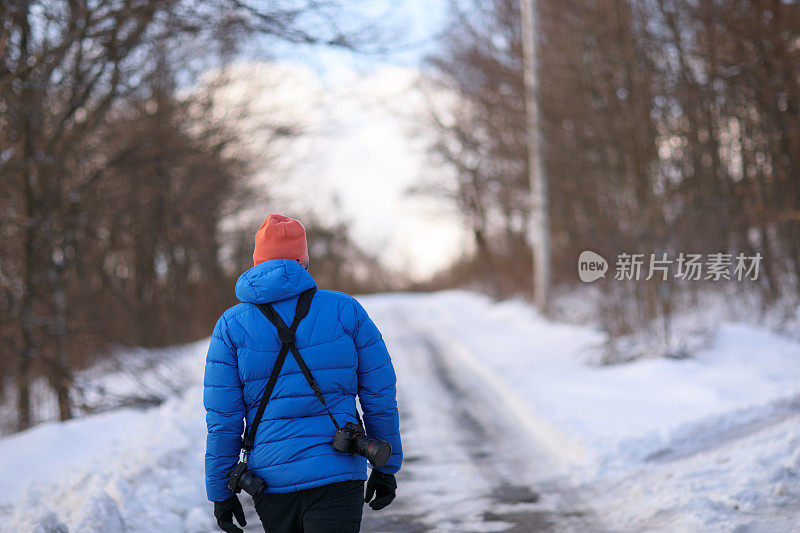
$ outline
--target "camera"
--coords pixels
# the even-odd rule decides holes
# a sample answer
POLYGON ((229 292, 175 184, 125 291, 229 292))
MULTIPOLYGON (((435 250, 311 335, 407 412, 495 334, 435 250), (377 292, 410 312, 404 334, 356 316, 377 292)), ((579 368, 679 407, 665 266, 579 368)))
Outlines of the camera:
POLYGON ((255 498, 261 495, 266 488, 266 483, 260 478, 247 470, 247 463, 243 462, 239 462, 234 469, 227 473, 229 479, 227 487, 231 492, 238 493, 243 490, 255 498))
POLYGON ((368 437, 362 427, 352 422, 347 422, 344 427, 340 427, 335 433, 332 445, 337 451, 359 455, 365 457, 376 467, 383 467, 388 461, 392 453, 392 449, 389 443, 368 437))

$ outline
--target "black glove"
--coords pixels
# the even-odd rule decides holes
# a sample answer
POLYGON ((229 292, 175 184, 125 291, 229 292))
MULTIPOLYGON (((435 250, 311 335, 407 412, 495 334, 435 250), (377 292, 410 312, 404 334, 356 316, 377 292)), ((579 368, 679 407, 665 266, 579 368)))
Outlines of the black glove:
POLYGON ((383 473, 377 470, 373 469, 366 486, 365 502, 368 503, 373 510, 379 510, 384 508, 390 504, 396 497, 397 482, 394 475, 383 473), (375 500, 372 500, 374 494, 375 500))
POLYGON ((217 520, 217 524, 220 529, 228 533, 243 533, 242 529, 236 526, 233 522, 234 516, 241 526, 246 526, 245 514, 238 497, 235 495, 221 502, 214 502, 214 515, 217 520))

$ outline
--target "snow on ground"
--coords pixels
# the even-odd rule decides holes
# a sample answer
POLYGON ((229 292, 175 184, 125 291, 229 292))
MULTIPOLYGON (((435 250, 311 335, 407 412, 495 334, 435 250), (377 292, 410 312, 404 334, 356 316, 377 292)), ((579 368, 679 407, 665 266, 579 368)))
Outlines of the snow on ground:
POLYGON ((196 387, 156 408, 143 411, 123 410, 96 415, 65 423, 49 423, 0 442, 1 472, 4 483, 0 487, 0 531, 49 533, 76 532, 116 533, 126 531, 146 532, 211 531, 210 505, 206 502, 203 475, 203 463, 205 435, 201 387, 196 387))
POLYGON ((588 328, 554 323, 542 319, 527 304, 514 300, 493 305, 487 298, 464 292, 447 292, 431 296, 401 295, 365 300, 371 307, 409 305, 414 309, 413 316, 468 364, 473 364, 511 389, 516 397, 526 401, 526 408, 547 419, 559 433, 583 444, 589 457, 611 464, 642 460, 662 449, 684 445, 697 435, 707 438, 759 419, 797 410, 796 401, 800 401, 800 343, 745 324, 723 324, 712 347, 686 359, 648 358, 617 366, 595 367, 584 364, 588 354, 605 340, 601 333, 588 328))
POLYGON ((603 509, 602 518, 610 524, 624 524, 627 531, 711 531, 762 532, 766 533, 800 531, 800 485, 800 418, 796 414, 759 430, 731 439, 723 438, 713 446, 687 456, 644 464, 632 464, 629 471, 603 477, 590 491, 596 509, 603 509))
POLYGON ((133 399, 133 403, 147 405, 142 399, 169 398, 160 405, 146 409, 122 408, 61 423, 47 422, 22 433, 0 439, 0 532, 17 533, 27 532, 46 533, 82 532, 113 533, 128 531, 143 532, 210 531, 213 523, 205 496, 203 466, 206 429, 202 401, 203 362, 208 343, 207 339, 182 346, 153 350, 134 350, 116 355, 110 363, 82 372, 79 376, 87 406, 92 407, 133 399))
POLYGON ((595 511, 616 530, 708 531, 800 531, 800 346, 800 342, 742 323, 722 323, 711 346, 686 359, 647 358, 617 366, 597 367, 584 364, 604 340, 602 334, 589 328, 547 322, 522 301, 493 304, 486 298, 463 291, 426 295, 387 295, 364 300, 372 313, 406 307, 408 320, 422 326, 447 349, 456 363, 472 369, 540 443, 571 468, 573 479, 596 488, 586 490, 595 511))
MULTIPOLYGON (((584 363, 604 341, 603 334, 590 328, 549 322, 519 300, 496 304, 477 294, 453 291, 433 294, 395 294, 364 297, 362 302, 384 332, 397 367, 406 463, 400 475, 400 495, 388 514, 365 512, 372 531, 499 531, 540 515, 527 490, 565 471, 579 498, 591 506, 594 518, 622 531, 800 531, 800 346, 798 342, 749 325, 722 322, 713 343, 687 360, 648 358, 607 368, 584 363), (390 517, 391 527, 377 524, 373 516, 390 517), (492 497, 503 487, 506 497, 492 497), (517 523, 501 517, 517 516, 517 523)), ((210 503, 205 501, 203 474, 205 431, 201 381, 206 340, 161 355, 180 359, 182 387, 160 406, 147 409, 120 409, 63 423, 48 423, 0 441, 0 532, 214 532, 210 503)), ((126 389, 124 375, 97 377, 106 387, 126 389)))

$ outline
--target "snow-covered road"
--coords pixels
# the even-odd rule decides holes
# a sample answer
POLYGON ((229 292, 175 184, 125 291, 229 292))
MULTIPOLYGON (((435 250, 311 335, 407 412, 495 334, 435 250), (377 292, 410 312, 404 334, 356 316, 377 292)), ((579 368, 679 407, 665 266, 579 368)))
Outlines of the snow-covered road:
MULTIPOLYGON (((421 322, 410 307, 394 306, 383 308, 375 306, 372 311, 392 349, 398 380, 406 461, 399 478, 401 496, 389 513, 396 517, 394 531, 410 531, 400 518, 408 515, 420 531, 592 531, 602 529, 587 505, 559 472, 558 458, 554 457, 520 425, 508 408, 474 372, 463 365, 439 343, 426 324, 421 322)), ((365 508, 365 531, 384 530, 373 526, 376 514, 365 508)))
MULTIPOLYGON (((768 532, 800 529, 800 343, 751 326, 724 323, 713 346, 684 361, 651 358, 609 368, 586 365, 585 356, 603 337, 596 330, 545 321, 522 302, 495 303, 470 292, 376 295, 362 301, 384 334, 396 367, 405 457, 396 501, 380 513, 364 507, 363 532, 708 531, 768 532)), ((216 531, 202 481, 205 429, 201 382, 207 341, 158 352, 170 361, 166 375, 179 374, 187 389, 170 393, 162 405, 145 410, 122 409, 63 423, 49 423, 0 440, 0 531, 4 533, 124 533, 164 532, 209 533, 216 531)), ((102 391, 121 394, 133 388, 127 372, 101 375, 102 391)), ((256 515, 250 510, 248 532, 261 531, 256 515)), ((140 375, 133 386, 147 383, 147 375, 140 375)))

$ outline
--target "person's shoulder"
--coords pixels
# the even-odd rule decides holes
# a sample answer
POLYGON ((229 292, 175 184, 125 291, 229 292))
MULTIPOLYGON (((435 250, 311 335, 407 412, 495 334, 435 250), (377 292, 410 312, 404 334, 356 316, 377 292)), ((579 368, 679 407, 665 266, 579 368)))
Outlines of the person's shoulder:
POLYGON ((248 304, 239 303, 229 308, 220 316, 215 325, 213 331, 212 336, 227 340, 239 327, 235 318, 248 308, 248 304))
POLYGON ((329 301, 334 301, 339 302, 350 303, 356 301, 355 298, 348 294, 343 292, 331 290, 317 290, 315 294, 314 298, 320 298, 329 301))
POLYGON ((336 306, 340 312, 346 309, 354 309, 357 305, 357 300, 352 296, 343 292, 331 290, 317 290, 313 300, 318 300, 322 303, 336 306))
POLYGON ((317 293, 322 301, 324 312, 330 312, 335 308, 341 322, 345 327, 345 329, 351 329, 368 317, 367 313, 363 306, 355 297, 343 292, 328 290, 318 290, 317 293))
POLYGON ((227 309, 221 316, 220 320, 226 321, 230 321, 243 312, 249 309, 253 305, 246 303, 239 303, 227 309))

